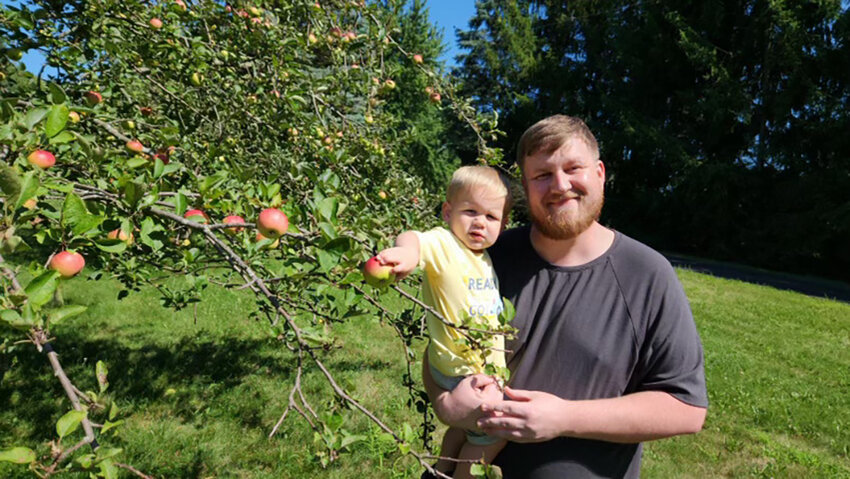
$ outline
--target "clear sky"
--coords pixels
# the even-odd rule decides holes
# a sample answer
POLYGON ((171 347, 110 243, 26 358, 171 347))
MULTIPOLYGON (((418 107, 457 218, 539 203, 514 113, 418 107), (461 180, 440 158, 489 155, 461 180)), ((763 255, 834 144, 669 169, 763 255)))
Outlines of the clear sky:
POLYGON ((455 65, 454 58, 460 51, 457 46, 455 31, 456 28, 467 29, 469 20, 475 13, 475 0, 427 0, 427 4, 429 11, 431 21, 444 31, 444 41, 447 46, 447 50, 443 58, 449 66, 455 65))
MULTIPOLYGON (((447 49, 442 59, 446 61, 446 64, 450 67, 455 65, 454 58, 459 52, 455 35, 455 28, 466 29, 468 26, 468 21, 473 15, 475 11, 475 0, 427 0, 426 2, 431 21, 436 24, 438 28, 443 29, 444 39, 447 49)), ((28 70, 32 72, 37 73, 44 61, 43 55, 33 51, 26 54, 24 60, 28 70)), ((20 0, 0 0, 0 4, 7 5, 20 5, 20 0)))

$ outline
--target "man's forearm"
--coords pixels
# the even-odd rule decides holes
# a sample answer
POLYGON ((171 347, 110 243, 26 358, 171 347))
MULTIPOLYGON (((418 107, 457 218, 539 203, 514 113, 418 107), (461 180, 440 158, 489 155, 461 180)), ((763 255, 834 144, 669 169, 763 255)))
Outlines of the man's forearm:
POLYGON ((484 412, 490 416, 481 419, 478 424, 490 434, 517 442, 541 442, 561 436, 600 440, 623 443, 634 443, 696 432, 701 429, 705 416, 706 409, 685 404, 667 393, 658 391, 639 392, 616 398, 575 401, 565 400, 545 392, 508 389, 505 391, 511 400, 483 406, 484 412))
POLYGON ((570 401, 565 416, 565 429, 562 435, 624 443, 633 443, 698 432, 703 427, 707 409, 689 405, 664 392, 656 391, 645 391, 617 398, 580 401, 570 401))

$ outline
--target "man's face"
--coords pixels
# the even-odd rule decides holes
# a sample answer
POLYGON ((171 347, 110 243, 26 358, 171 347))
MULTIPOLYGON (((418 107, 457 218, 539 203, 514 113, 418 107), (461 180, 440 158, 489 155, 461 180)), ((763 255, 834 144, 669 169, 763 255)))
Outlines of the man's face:
POLYGON ((598 219, 604 200, 605 167, 603 163, 595 158, 594 153, 582 139, 572 139, 552 153, 539 152, 525 158, 522 178, 528 201, 529 209, 534 225, 543 235, 552 239, 572 239, 587 229, 598 219))

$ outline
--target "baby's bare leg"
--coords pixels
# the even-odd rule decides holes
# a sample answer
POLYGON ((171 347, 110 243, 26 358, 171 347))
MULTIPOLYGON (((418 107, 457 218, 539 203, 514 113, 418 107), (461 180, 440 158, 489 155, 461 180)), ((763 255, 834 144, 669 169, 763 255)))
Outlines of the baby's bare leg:
MULTIPOLYGON (((457 459, 466 440, 465 432, 459 428, 449 427, 443 437, 439 456, 457 459)), ((446 459, 439 459, 434 467, 439 471, 445 473, 450 473, 456 469, 457 463, 446 459)))
MULTIPOLYGON (((505 445, 507 441, 501 440, 499 442, 488 445, 475 445, 467 442, 463 445, 458 459, 465 460, 469 460, 478 461, 483 460, 487 464, 491 464, 495 458, 505 445)), ((471 479, 470 468, 471 462, 459 462, 452 477, 455 479, 471 479)))

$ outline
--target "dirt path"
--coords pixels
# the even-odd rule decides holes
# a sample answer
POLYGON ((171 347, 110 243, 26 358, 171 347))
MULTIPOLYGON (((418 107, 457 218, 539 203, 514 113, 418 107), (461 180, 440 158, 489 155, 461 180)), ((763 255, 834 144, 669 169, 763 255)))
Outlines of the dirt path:
POLYGON ((778 289, 790 290, 817 297, 824 297, 844 302, 850 303, 850 284, 818 278, 781 273, 728 263, 718 262, 669 253, 663 253, 673 266, 683 268, 724 278, 737 280, 774 287, 778 289))

